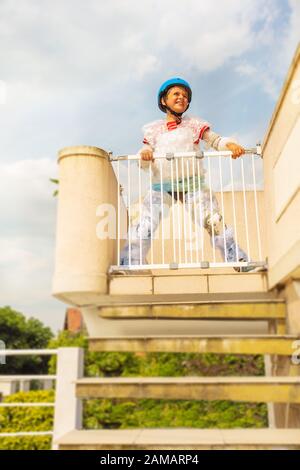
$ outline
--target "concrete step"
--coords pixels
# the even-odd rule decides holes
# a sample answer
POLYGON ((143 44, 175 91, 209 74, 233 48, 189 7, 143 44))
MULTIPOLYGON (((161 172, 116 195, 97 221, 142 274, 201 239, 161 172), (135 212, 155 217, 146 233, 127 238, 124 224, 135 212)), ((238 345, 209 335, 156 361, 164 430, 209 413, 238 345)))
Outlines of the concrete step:
POLYGON ((73 430, 56 441, 60 450, 214 450, 234 450, 295 449, 300 449, 300 429, 231 429, 227 430, 211 429, 177 428, 162 429, 152 428, 147 429, 97 430, 73 430))
POLYGON ((281 320, 285 319, 286 313, 286 309, 284 300, 265 296, 261 296, 256 293, 256 295, 217 295, 216 294, 197 296, 177 296, 172 298, 168 298, 164 296, 146 296, 138 302, 129 298, 127 303, 119 303, 99 306, 99 315, 104 318, 132 318, 136 319, 140 318, 155 319, 161 318, 178 319, 225 319, 230 320, 234 319, 249 320, 268 320, 277 319, 281 320))
POLYGON ((124 306, 152 304, 171 304, 198 304, 216 302, 214 303, 235 302, 258 302, 262 301, 269 302, 284 302, 284 298, 278 298, 275 292, 261 292, 257 291, 251 292, 250 291, 236 292, 206 293, 184 293, 176 292, 178 293, 144 294, 137 289, 133 294, 118 293, 118 294, 103 296, 98 306, 124 306))
POLYGON ((84 378, 76 381, 76 394, 78 398, 116 398, 143 399, 147 398, 156 399, 197 400, 226 400, 252 402, 300 403, 300 377, 204 377, 186 376, 184 377, 129 377, 99 378, 84 378))
POLYGON ((101 288, 101 291, 79 288, 70 292, 63 289, 62 292, 56 292, 54 296, 64 302, 77 307, 94 307, 120 303, 125 303, 129 304, 143 302, 143 298, 147 298, 160 297, 164 302, 166 298, 175 300, 179 297, 188 299, 192 299, 197 296, 242 294, 244 296, 263 294, 267 296, 271 295, 268 289, 267 273, 234 273, 231 269, 231 274, 221 272, 210 274, 209 275, 203 274, 204 270, 197 274, 194 270, 189 270, 184 275, 183 270, 177 271, 163 271, 162 273, 147 276, 137 275, 124 276, 108 275, 107 280, 107 290, 101 288))
POLYGON ((297 336, 261 335, 209 335, 205 336, 201 335, 161 335, 151 336, 144 336, 92 338, 89 339, 89 347, 90 351, 116 351, 145 352, 143 353, 156 352, 193 353, 239 354, 247 354, 251 355, 266 354, 273 354, 291 356, 300 346, 300 340, 297 336), (295 341, 299 341, 298 345, 295 341))
POLYGON ((140 294, 181 294, 192 293, 190 294, 233 292, 267 292, 268 288, 267 273, 237 273, 233 269, 213 270, 168 270, 154 271, 148 275, 133 274, 133 272, 129 275, 110 275, 108 285, 109 291, 109 295, 134 295, 138 292, 140 294))

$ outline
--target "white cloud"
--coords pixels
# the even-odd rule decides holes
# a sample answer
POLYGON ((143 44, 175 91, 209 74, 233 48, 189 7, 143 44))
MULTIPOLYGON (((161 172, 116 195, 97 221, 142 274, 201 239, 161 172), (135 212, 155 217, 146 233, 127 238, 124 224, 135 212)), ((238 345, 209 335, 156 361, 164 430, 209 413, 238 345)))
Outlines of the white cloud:
POLYGON ((108 3, 91 0, 83 5, 79 0, 52 1, 46 13, 43 3, 32 1, 23 2, 22 8, 17 0, 2 1, 0 8, 0 37, 2 45, 2 65, 6 72, 6 80, 16 81, 20 75, 32 83, 58 87, 67 82, 71 88, 85 82, 87 86, 96 86, 100 83, 104 83, 108 86, 121 80, 140 80, 175 60, 178 68, 209 71, 222 66, 228 59, 240 56, 256 44, 257 36, 253 29, 258 19, 265 27, 270 17, 270 0, 231 0, 203 2, 188 0, 183 4, 173 0, 140 2, 136 0, 113 0, 108 3))
POLYGON ((35 310, 37 316, 53 326, 56 324, 48 321, 43 310, 37 311, 36 305, 42 302, 53 303, 53 308, 63 311, 64 307, 51 298, 51 283, 53 270, 54 248, 54 238, 56 202, 52 196, 55 186, 49 182, 49 178, 56 176, 56 162, 43 158, 38 160, 22 160, 11 163, 0 164, 1 183, 0 190, 0 208, 2 223, 0 241, 0 297, 2 305, 10 305, 14 308, 21 306, 25 307, 28 313, 32 315, 31 308, 35 310))
POLYGON ((255 44, 255 35, 253 31, 253 27, 257 20, 258 16, 262 19, 267 15, 266 10, 259 9, 259 16, 257 13, 259 4, 266 5, 268 1, 245 0, 241 3, 234 0, 202 2, 189 1, 185 2, 183 15, 178 14, 178 9, 172 8, 173 2, 169 2, 169 7, 159 22, 159 36, 163 46, 173 46, 177 53, 178 60, 182 59, 187 66, 197 70, 210 71, 219 68, 230 59, 246 52, 255 44))
POLYGON ((285 43, 281 49, 283 57, 285 56, 285 60, 283 59, 286 64, 289 64, 293 56, 296 47, 300 40, 300 4, 299 0, 289 0, 289 4, 291 11, 290 19, 289 24, 287 29, 285 43))
POLYGON ((265 52, 255 60, 250 63, 248 59, 242 59, 235 67, 235 71, 242 76, 249 77, 249 84, 254 83, 265 91, 275 101, 281 88, 283 79, 286 75, 289 66, 300 40, 300 2, 297 0, 289 0, 284 6, 279 3, 274 2, 274 7, 266 17, 265 23, 263 27, 258 33, 256 39, 258 47, 266 46, 265 52))
POLYGON ((46 259, 39 256, 28 249, 23 248, 24 244, 26 240, 17 237, 10 239, 1 239, 1 250, 0 261, 1 265, 5 267, 6 271, 11 266, 13 266, 13 272, 22 272, 22 274, 28 274, 33 273, 38 270, 44 268, 49 267, 47 263, 46 259))
POLYGON ((0 261, 0 293, 1 305, 8 305, 28 316, 34 316, 53 328, 55 330, 63 327, 63 315, 66 307, 60 302, 53 298, 51 294, 52 277, 53 273, 54 244, 54 240, 48 240, 43 237, 14 237, 8 238, 0 237, 1 252, 0 261))
MULTIPOLYGON (((205 111, 220 106, 226 108, 226 98, 234 104, 252 83, 275 99, 299 38, 300 24, 300 4, 298 0, 211 0, 207 2, 188 0, 184 2, 149 0, 113 0, 109 2, 69 0, 54 0, 46 11, 44 2, 34 1, 1 0, 0 5, 0 56, 1 60, 0 91, 0 145, 1 165, 0 210, 1 214, 0 293, 2 303, 15 305, 28 314, 35 314, 57 324, 62 320, 52 312, 64 311, 64 306, 51 297, 56 201, 52 197, 54 186, 48 179, 57 175, 56 152, 60 147, 81 144, 96 145, 122 153, 139 147, 139 127, 156 110, 153 95, 163 78, 177 74, 193 79, 196 86, 198 80, 212 97, 205 111), (219 87, 219 101, 211 90, 211 77, 221 71, 224 65, 232 74, 232 83, 219 87)), ((252 144, 261 131, 256 122, 249 121, 243 124, 254 131, 243 131, 240 142, 252 144)), ((234 129, 240 131, 240 107, 235 117, 234 129)), ((219 84, 223 84, 223 76, 219 75, 219 84)))
POLYGON ((52 196, 55 186, 48 178, 55 178, 57 174, 57 166, 56 162, 46 158, 36 159, 21 160, 11 163, 0 163, 1 184, 0 187, 0 211, 5 222, 1 229, 2 236, 18 236, 26 234, 35 237, 41 236, 52 237, 54 232, 54 228, 53 224, 55 213, 55 208, 56 202, 52 196))
POLYGON ((235 71, 239 73, 240 75, 248 78, 262 88, 268 94, 275 100, 278 95, 278 86, 276 83, 274 74, 270 73, 270 70, 264 69, 259 66, 255 66, 246 62, 238 64, 235 68, 235 71))

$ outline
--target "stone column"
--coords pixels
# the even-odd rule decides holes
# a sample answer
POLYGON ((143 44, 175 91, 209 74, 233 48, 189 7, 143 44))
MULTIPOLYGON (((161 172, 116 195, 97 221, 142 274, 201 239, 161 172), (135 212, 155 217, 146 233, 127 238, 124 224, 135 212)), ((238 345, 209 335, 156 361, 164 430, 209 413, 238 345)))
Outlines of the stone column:
POLYGON ((76 146, 62 149, 58 154, 59 174, 59 185, 56 238, 55 269, 53 283, 53 295, 61 300, 71 304, 82 305, 89 294, 107 294, 107 271, 114 258, 116 242, 112 238, 100 239, 97 233, 97 225, 99 221, 99 207, 109 204, 115 211, 117 196, 117 182, 107 152, 100 148, 87 146, 76 146))

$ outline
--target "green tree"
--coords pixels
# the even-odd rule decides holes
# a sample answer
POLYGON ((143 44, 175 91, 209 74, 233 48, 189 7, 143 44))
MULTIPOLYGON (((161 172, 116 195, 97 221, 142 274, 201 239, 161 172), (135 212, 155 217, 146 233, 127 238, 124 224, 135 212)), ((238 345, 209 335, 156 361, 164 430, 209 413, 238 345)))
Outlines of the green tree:
MULTIPOLYGON (((90 399, 84 401, 83 423, 85 429, 120 429, 144 427, 178 427, 213 428, 258 428, 268 426, 267 404, 241 403, 230 401, 208 401, 133 399, 114 399, 90 399)), ((118 376, 126 377, 135 376, 197 376, 264 375, 264 369, 263 356, 252 356, 185 353, 144 353, 122 352, 92 352, 88 350, 88 339, 83 333, 75 334, 63 330, 56 338, 50 340, 49 347, 53 348, 73 346, 85 348, 85 376, 113 377, 118 376)), ((49 373, 55 373, 56 356, 51 359, 49 373)))
MULTIPOLYGON (((6 349, 45 349, 53 335, 52 331, 38 320, 33 318, 26 319, 23 314, 14 310, 9 306, 0 307, 0 340, 4 342, 6 349)), ((14 356, 6 358, 6 364, 1 364, 0 367, 1 374, 40 374, 47 373, 49 358, 37 356, 14 356)))

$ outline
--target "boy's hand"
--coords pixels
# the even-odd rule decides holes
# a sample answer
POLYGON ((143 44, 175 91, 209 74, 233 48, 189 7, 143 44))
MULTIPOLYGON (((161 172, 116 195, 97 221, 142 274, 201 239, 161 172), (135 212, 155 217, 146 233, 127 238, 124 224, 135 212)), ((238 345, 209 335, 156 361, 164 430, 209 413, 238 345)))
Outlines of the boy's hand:
POLYGON ((228 142, 226 145, 226 146, 232 153, 232 158, 235 159, 239 157, 244 154, 245 154, 245 149, 239 145, 235 143, 231 142, 228 142))
POLYGON ((140 153, 142 160, 147 161, 152 161, 154 160, 153 155, 153 151, 149 149, 144 149, 146 150, 142 150, 140 153))

